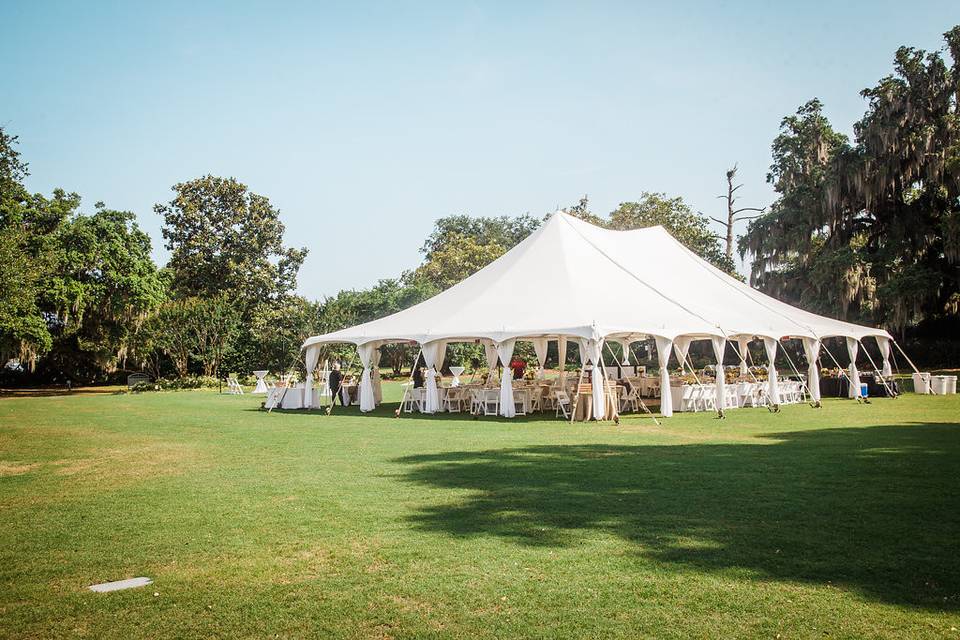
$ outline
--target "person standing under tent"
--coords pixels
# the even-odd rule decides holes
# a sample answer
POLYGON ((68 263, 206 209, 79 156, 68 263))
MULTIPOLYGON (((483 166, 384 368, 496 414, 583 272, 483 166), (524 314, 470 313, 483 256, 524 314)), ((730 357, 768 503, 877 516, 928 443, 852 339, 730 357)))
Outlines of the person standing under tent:
POLYGON ((331 393, 331 406, 335 405, 338 399, 339 399, 342 406, 345 406, 342 398, 340 395, 340 389, 343 376, 341 372, 339 363, 335 362, 332 366, 332 369, 329 374, 329 381, 328 385, 331 393))
POLYGON ((414 388, 420 388, 424 387, 424 369, 425 363, 422 358, 422 356, 419 356, 415 364, 412 376, 414 388))
POLYGON ((514 357, 510 363, 510 368, 512 371, 513 379, 518 379, 522 380, 526 369, 526 362, 522 358, 518 357, 514 357))

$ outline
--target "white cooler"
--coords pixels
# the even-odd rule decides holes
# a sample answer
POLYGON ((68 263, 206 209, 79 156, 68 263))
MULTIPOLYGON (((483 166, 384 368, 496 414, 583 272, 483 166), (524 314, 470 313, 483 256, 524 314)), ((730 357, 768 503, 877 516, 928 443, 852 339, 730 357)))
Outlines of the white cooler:
POLYGON ((914 372, 912 376, 914 387, 914 392, 920 394, 925 394, 930 393, 930 387, 931 373, 918 373, 914 372))

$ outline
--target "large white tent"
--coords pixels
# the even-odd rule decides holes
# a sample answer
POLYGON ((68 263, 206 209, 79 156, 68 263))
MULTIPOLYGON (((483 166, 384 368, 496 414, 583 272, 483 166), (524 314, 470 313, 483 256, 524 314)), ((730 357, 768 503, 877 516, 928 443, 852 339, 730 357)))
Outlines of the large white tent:
MULTIPOLYGON (((670 385, 667 367, 671 348, 682 361, 692 340, 711 340, 720 365, 727 341, 733 342, 745 367, 745 344, 755 338, 763 340, 769 361, 771 395, 776 398, 776 374, 773 365, 779 339, 801 338, 808 361, 809 390, 819 400, 817 360, 823 338, 845 337, 851 358, 851 389, 860 392, 855 362, 859 341, 869 337, 878 340, 885 374, 889 371, 890 335, 886 331, 820 316, 781 302, 720 271, 678 242, 662 227, 623 231, 605 230, 558 211, 535 232, 497 260, 451 288, 415 306, 383 318, 305 340, 307 374, 304 398, 312 399, 312 376, 322 344, 349 343, 356 345, 364 369, 360 385, 361 411, 375 408, 371 371, 378 366, 379 346, 393 342, 420 343, 427 368, 427 410, 436 409, 435 370, 440 370, 446 345, 451 342, 480 340, 487 348, 488 363, 494 368, 498 359, 507 367, 517 339, 532 340, 542 367, 548 340, 556 340, 565 354, 568 339, 579 342, 582 361, 600 365, 604 341, 623 343, 652 338, 656 341, 662 387, 670 385)), ((602 367, 593 367, 594 408, 603 411, 602 367)), ((501 389, 501 413, 511 416, 513 404, 509 376, 504 376, 501 389)), ((672 415, 669 394, 663 393, 661 414, 672 415)), ((717 394, 722 399, 724 375, 717 375, 717 394)))

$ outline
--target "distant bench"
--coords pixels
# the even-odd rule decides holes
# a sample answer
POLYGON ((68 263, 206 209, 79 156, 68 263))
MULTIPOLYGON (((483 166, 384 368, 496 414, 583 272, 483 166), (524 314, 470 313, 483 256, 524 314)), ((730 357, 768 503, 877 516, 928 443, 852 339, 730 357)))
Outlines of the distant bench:
POLYGON ((128 389, 131 389, 138 384, 143 383, 150 383, 150 378, 147 374, 141 373, 135 373, 128 376, 127 383, 128 389))

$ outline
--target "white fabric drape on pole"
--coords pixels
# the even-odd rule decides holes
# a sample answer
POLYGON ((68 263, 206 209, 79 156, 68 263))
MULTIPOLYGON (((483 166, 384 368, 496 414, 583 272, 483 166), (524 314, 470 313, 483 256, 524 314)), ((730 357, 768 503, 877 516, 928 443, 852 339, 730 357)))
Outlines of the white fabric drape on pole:
POLYGON ((621 345, 623 353, 622 360, 621 364, 625 366, 629 366, 630 362, 630 351, 629 344, 630 346, 630 341, 626 339, 620 339, 616 341, 621 345))
POLYGON ((359 357, 363 370, 358 391, 360 408, 361 412, 368 412, 373 410, 376 405, 371 377, 373 354, 375 350, 375 343, 365 343, 357 347, 359 357))
POLYGON ((679 336, 674 339, 673 344, 674 351, 680 364, 681 370, 683 370, 686 365, 687 356, 692 339, 685 336, 679 336))
POLYGON ((305 408, 311 408, 313 405, 313 397, 312 393, 313 387, 313 373, 316 368, 318 362, 320 351, 320 345, 307 347, 305 354, 305 360, 306 374, 302 400, 302 406, 305 408))
POLYGON ((740 373, 743 377, 749 375, 749 368, 746 360, 748 353, 750 339, 748 338, 741 337, 737 339, 740 359, 740 373))
POLYGON ((775 359, 778 345, 778 341, 772 338, 764 337, 763 341, 768 361, 768 396, 770 404, 779 406, 780 402, 779 387, 777 377, 777 372, 775 366, 775 359))
POLYGON ((537 379, 542 379, 546 376, 544 370, 547 353, 548 342, 546 338, 536 338, 532 340, 535 353, 538 361, 539 367, 537 374, 537 379))
POLYGON ((723 359, 726 346, 726 339, 722 337, 712 337, 711 340, 715 357, 717 361, 716 370, 716 406, 718 411, 722 411, 725 407, 725 400, 726 396, 725 385, 725 372, 723 366, 723 359))
POLYGON ((672 409, 672 397, 670 387, 670 382, 668 365, 672 343, 670 339, 657 336, 655 338, 658 355, 658 362, 660 374, 661 402, 661 414, 665 417, 671 417, 673 412, 672 409))
POLYGON ((512 383, 512 371, 509 366, 511 361, 515 344, 515 339, 510 339, 496 344, 496 350, 500 360, 503 365, 503 374, 501 382, 500 395, 500 415, 509 418, 515 417, 516 413, 512 383))
POLYGON ((890 360, 890 342, 888 338, 878 336, 876 339, 882 359, 882 369, 881 373, 884 378, 888 378, 893 375, 890 360))
POLYGON ((374 351, 371 359, 372 377, 372 381, 374 393, 374 400, 376 405, 382 404, 382 386, 380 372, 380 363, 382 354, 379 345, 374 351))
POLYGON ((818 359, 821 343, 819 339, 803 337, 802 342, 804 351, 808 364, 808 375, 807 384, 811 399, 815 402, 821 401, 820 390, 818 359))
POLYGON ((851 398, 857 398, 861 397, 861 385, 859 373, 856 364, 856 360, 859 348, 859 343, 855 338, 847 337, 846 340, 850 362, 849 370, 850 388, 848 396, 851 398))
POLYGON ((442 366, 446 346, 446 342, 442 340, 428 342, 421 345, 423 357, 427 367, 425 387, 426 387, 424 413, 435 413, 441 409, 438 389, 436 381, 437 372, 442 366))
POLYGON ((488 383, 490 383, 498 380, 497 369, 498 354, 496 346, 492 342, 484 341, 483 344, 487 366, 489 372, 488 383))
POLYGON ((558 349, 558 357, 559 379, 561 387, 565 385, 566 381, 566 372, 565 368, 566 362, 568 338, 564 336, 560 336, 557 341, 558 349))
POLYGON ((606 413, 605 395, 601 356, 602 354, 603 340, 581 339, 580 343, 581 363, 584 364, 588 361, 594 365, 591 374, 593 405, 593 417, 597 420, 604 420, 606 413))

